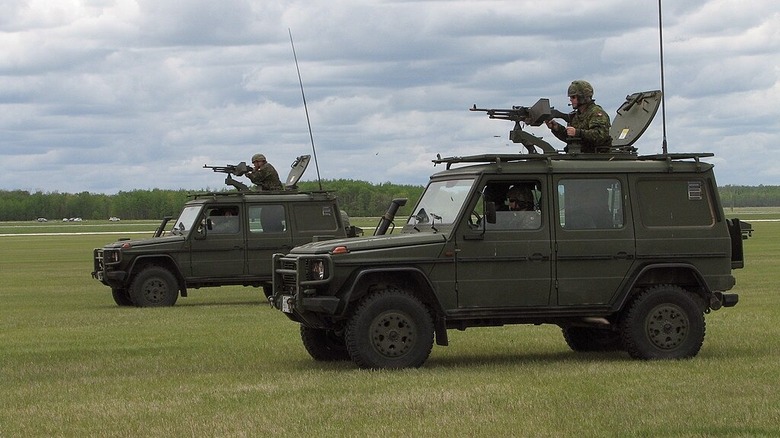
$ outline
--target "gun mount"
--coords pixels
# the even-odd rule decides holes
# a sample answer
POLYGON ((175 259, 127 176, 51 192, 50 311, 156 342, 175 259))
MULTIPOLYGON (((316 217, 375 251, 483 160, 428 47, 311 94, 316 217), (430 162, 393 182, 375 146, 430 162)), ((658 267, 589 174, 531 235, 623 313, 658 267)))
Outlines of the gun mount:
POLYGON ((529 153, 536 153, 536 147, 540 148, 544 153, 556 153, 557 151, 547 142, 540 137, 535 136, 523 130, 524 125, 538 126, 547 121, 556 118, 562 119, 568 123, 571 118, 571 114, 561 112, 550 106, 549 99, 545 98, 541 98, 532 107, 514 106, 510 109, 489 109, 477 108, 476 104, 468 110, 486 112, 490 119, 510 120, 515 122, 514 128, 510 131, 509 138, 513 143, 520 143, 524 145, 529 153))
MULTIPOLYGON (((232 176, 246 176, 254 171, 253 167, 247 165, 245 161, 236 165, 216 166, 204 165, 203 168, 207 168, 219 173, 226 173, 225 184, 235 187, 239 191, 248 191, 252 190, 247 185, 233 179, 232 176)), ((291 169, 284 183, 284 190, 297 190, 297 184, 308 166, 311 156, 309 155, 301 155, 296 158, 291 165, 291 169)))
MULTIPOLYGON (((627 95, 625 101, 618 109, 610 128, 610 135, 612 139, 612 146, 608 148, 600 148, 597 152, 617 155, 622 154, 636 155, 637 150, 633 145, 645 131, 652 121, 661 103, 662 94, 661 90, 650 90, 627 95)), ((574 113, 563 113, 550 106, 549 99, 541 98, 532 107, 514 106, 510 109, 484 109, 474 106, 469 110, 486 112, 489 118, 514 121, 515 125, 509 135, 510 140, 515 143, 522 143, 530 154, 537 153, 536 147, 540 148, 545 153, 557 153, 556 149, 540 137, 535 136, 523 130, 525 125, 538 126, 547 121, 554 119, 561 119, 570 124, 574 113)), ((571 137, 567 142, 566 153, 574 155, 581 154, 581 138, 571 137)))

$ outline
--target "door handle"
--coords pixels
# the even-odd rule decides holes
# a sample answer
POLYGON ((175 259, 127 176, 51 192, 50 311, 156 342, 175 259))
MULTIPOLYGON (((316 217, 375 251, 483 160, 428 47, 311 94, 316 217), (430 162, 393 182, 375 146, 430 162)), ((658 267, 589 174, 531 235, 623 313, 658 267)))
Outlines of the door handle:
POLYGON ((548 259, 549 258, 540 253, 533 253, 528 259, 531 261, 543 261, 548 259))
POLYGON ((618 252, 614 257, 615 259, 622 260, 630 260, 634 258, 633 254, 630 254, 626 252, 620 251, 622 252, 618 252))

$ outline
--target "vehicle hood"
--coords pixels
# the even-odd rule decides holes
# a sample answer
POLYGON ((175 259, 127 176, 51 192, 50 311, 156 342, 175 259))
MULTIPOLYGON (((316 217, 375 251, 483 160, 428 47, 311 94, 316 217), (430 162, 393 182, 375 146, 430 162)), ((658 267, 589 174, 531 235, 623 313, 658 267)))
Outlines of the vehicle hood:
POLYGON ((118 241, 105 245, 104 248, 120 248, 130 246, 131 248, 144 247, 156 245, 161 245, 185 241, 185 237, 180 235, 169 235, 160 237, 143 239, 123 240, 118 241))
POLYGON ((295 248, 289 253, 294 254, 320 254, 332 252, 333 248, 344 246, 351 253, 363 251, 384 249, 389 248, 405 248, 415 246, 435 244, 440 244, 446 242, 447 236, 443 234, 435 233, 411 233, 409 234, 402 234, 353 238, 346 238, 314 242, 302 245, 295 248))

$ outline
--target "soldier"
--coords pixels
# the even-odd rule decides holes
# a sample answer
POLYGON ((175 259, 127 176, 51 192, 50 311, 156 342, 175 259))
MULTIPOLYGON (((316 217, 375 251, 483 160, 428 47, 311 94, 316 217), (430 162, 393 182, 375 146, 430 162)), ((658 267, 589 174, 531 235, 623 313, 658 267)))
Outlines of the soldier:
POLYGON ((610 133, 610 119, 606 112, 593 101, 593 87, 587 82, 583 80, 574 80, 568 88, 568 93, 571 105, 575 111, 569 125, 565 127, 552 120, 544 122, 555 136, 563 142, 574 138, 579 138, 582 146, 582 153, 608 152, 612 144, 610 133))
POLYGON ((532 191, 532 185, 525 183, 513 185, 507 193, 509 208, 511 214, 509 223, 506 228, 513 229, 538 229, 541 225, 541 217, 535 209, 534 197, 532 191))
POLYGON ((531 187, 526 184, 519 184, 511 187, 507 193, 509 209, 511 211, 534 211, 534 200, 531 187))
POLYGON ((282 190, 284 189, 277 172, 271 164, 267 162, 265 156, 262 154, 255 154, 252 158, 252 162, 254 167, 252 171, 245 175, 255 184, 257 190, 282 190))

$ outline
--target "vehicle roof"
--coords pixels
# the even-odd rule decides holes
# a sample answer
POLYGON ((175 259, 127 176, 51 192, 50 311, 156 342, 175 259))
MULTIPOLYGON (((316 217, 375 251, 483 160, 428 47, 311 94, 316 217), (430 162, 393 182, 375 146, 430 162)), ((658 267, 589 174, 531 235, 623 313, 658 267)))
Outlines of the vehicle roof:
POLYGON ((323 191, 302 192, 298 191, 285 190, 283 191, 244 191, 222 192, 195 193, 187 195, 191 198, 186 204, 211 202, 216 203, 233 203, 237 202, 258 203, 285 202, 333 201, 337 199, 333 192, 323 191))
POLYGON ((578 155, 556 154, 486 154, 460 157, 438 158, 432 161, 436 164, 446 164, 446 170, 433 174, 432 179, 488 173, 525 174, 537 173, 566 174, 589 173, 668 173, 692 172, 697 173, 708 171, 713 168, 713 164, 703 162, 699 159, 714 156, 710 153, 692 153, 690 154, 671 154, 640 156, 629 154, 584 154, 578 155))

